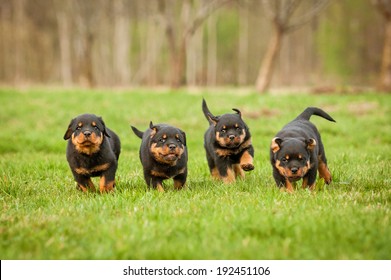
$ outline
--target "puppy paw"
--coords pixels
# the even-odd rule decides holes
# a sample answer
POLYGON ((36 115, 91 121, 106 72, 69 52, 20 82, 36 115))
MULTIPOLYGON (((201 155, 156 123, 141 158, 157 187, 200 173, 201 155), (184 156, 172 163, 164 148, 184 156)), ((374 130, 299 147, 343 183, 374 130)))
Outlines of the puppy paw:
POLYGON ((242 164, 241 167, 244 171, 250 171, 254 169, 254 165, 249 163, 247 164, 242 164))

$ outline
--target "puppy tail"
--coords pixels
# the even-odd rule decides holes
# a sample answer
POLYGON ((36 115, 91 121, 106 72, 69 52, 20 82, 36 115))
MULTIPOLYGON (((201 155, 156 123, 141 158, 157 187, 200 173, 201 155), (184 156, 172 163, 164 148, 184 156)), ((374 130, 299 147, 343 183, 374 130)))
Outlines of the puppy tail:
POLYGON ((143 135, 144 133, 136 128, 137 127, 131 126, 132 129, 136 136, 137 136, 142 139, 143 137, 143 135))
POLYGON ((310 120, 310 119, 312 115, 316 115, 328 120, 332 122, 336 122, 332 117, 321 109, 316 107, 308 107, 295 119, 298 120, 302 119, 306 120, 310 120))
POLYGON ((203 99, 202 104, 202 109, 204 114, 210 125, 214 124, 213 123, 211 119, 211 117, 214 117, 212 113, 210 112, 205 100, 206 99, 203 99))

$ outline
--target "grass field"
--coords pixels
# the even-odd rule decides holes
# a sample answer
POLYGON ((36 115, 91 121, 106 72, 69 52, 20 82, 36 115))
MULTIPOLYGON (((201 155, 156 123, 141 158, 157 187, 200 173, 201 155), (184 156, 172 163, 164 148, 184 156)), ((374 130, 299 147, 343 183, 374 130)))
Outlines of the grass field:
POLYGON ((146 89, 132 91, 36 89, 24 90, 2 89, 0 93, 0 208, 0 259, 305 259, 391 259, 391 96, 368 93, 353 95, 260 95, 232 90, 189 92, 150 91, 146 89), (308 106, 320 106, 336 119, 338 123, 332 123, 315 116, 312 120, 321 132, 334 181, 329 187, 318 181, 316 191, 312 192, 298 188, 294 194, 280 192, 274 184, 268 157, 270 141, 278 130, 308 106), (63 136, 71 118, 86 111, 103 116, 107 126, 117 132, 123 142, 117 175, 117 188, 113 194, 84 193, 77 191, 65 157, 65 143, 63 136), (210 177, 203 148, 203 134, 208 125, 201 111, 202 96, 206 99, 212 112, 218 114, 228 112, 233 108, 241 109, 245 120, 251 129, 255 151, 255 170, 247 174, 246 178, 231 185, 215 182, 210 177), (142 170, 138 155, 140 140, 131 132, 130 123, 143 131, 150 121, 168 123, 180 127, 187 133, 189 156, 187 189, 180 191, 174 190, 172 181, 167 181, 165 194, 147 189, 142 177, 142 170))

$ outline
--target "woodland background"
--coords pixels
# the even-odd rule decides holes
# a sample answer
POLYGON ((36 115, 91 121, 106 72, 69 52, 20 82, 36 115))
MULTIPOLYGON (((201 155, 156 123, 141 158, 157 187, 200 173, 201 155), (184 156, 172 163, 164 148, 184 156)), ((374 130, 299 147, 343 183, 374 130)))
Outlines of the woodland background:
MULTIPOLYGON (((384 91, 391 91, 391 47, 387 52, 387 41, 391 46, 391 4, 389 0, 274 0, 115 0, 111 1, 101 0, 90 1, 72 0, 0 0, 0 85, 53 85, 97 87, 180 86, 234 86, 255 87, 270 46, 279 31, 283 33, 277 51, 275 65, 271 67, 272 76, 270 87, 275 88, 309 88, 320 91, 352 88, 356 89, 376 87, 384 91)), ((269 84, 261 90, 269 89, 269 84)))

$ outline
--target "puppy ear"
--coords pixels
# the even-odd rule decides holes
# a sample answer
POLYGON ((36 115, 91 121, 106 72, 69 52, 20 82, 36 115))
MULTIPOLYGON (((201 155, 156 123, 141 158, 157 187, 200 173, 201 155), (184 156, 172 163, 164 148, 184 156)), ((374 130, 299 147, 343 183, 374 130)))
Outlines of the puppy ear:
POLYGON ((280 137, 276 137, 272 139, 271 148, 272 152, 275 153, 279 150, 280 150, 281 144, 283 140, 284 139, 278 138, 280 137))
POLYGON ((213 114, 208 113, 207 115, 211 123, 213 123, 214 126, 216 126, 218 121, 219 121, 219 118, 215 116, 211 115, 213 114))
POLYGON ((240 118, 242 116, 240 110, 235 108, 232 108, 232 110, 236 112, 238 115, 239 113, 240 118))
POLYGON ((315 139, 311 138, 310 138, 306 140, 305 139, 306 146, 307 144, 307 149, 311 151, 314 149, 317 144, 315 139))
POLYGON ((184 133, 181 129, 180 131, 184 139, 184 143, 183 141, 184 146, 186 146, 186 136, 185 131, 184 133))
POLYGON ((153 123, 154 122, 150 121, 150 128, 152 131, 150 137, 151 138, 153 138, 155 134, 156 134, 158 130, 158 126, 153 125, 153 123))
POLYGON ((98 119, 101 123, 103 126, 103 134, 108 137, 110 138, 110 135, 107 133, 105 124, 102 118, 103 117, 98 117, 98 119))
POLYGON ((72 135, 73 131, 71 127, 72 127, 75 121, 75 119, 72 119, 70 123, 69 124, 68 128, 65 133, 63 137, 64 140, 68 140, 72 135))

